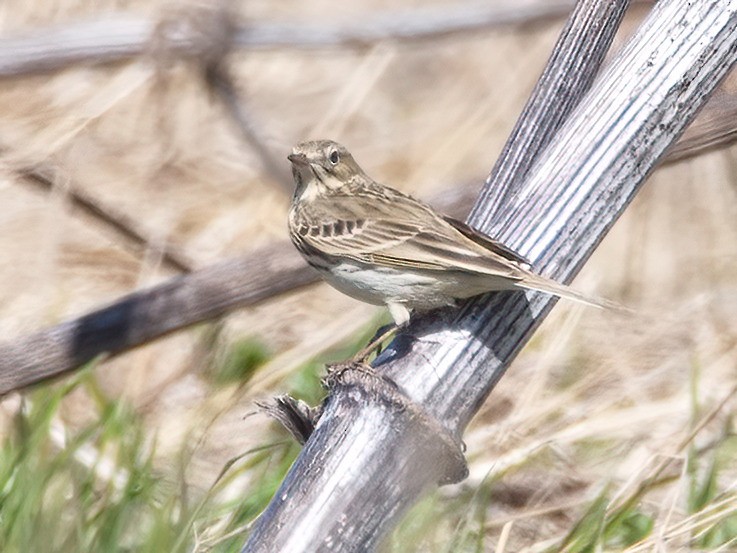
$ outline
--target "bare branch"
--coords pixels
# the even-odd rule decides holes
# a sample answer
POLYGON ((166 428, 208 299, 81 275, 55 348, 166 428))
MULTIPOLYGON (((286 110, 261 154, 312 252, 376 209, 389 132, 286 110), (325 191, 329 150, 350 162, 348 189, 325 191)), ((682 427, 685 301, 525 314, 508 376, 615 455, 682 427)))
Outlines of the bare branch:
POLYGON ((103 20, 90 21, 28 32, 25 36, 0 38, 0 76, 5 77, 41 73, 58 70, 80 63, 104 64, 128 59, 142 55, 149 43, 154 26, 150 21, 121 16, 103 20))
POLYGON ((342 47, 366 47, 381 41, 415 41, 435 39, 448 36, 486 30, 494 27, 533 22, 562 16, 569 12, 575 3, 571 0, 498 0, 492 3, 486 2, 456 5, 451 8, 443 7, 416 9, 400 12, 371 15, 346 24, 330 26, 323 23, 315 25, 301 21, 293 24, 263 24, 239 30, 236 39, 239 45, 257 49, 270 49, 284 47, 311 48, 342 47))

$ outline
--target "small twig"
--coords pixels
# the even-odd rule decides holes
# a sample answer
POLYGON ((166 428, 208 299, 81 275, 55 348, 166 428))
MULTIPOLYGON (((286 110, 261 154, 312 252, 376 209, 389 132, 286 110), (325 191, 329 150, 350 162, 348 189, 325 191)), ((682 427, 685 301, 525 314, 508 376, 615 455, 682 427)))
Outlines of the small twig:
POLYGON ((280 395, 266 401, 256 401, 256 405, 266 414, 281 424, 294 439, 299 443, 303 445, 312 433, 318 421, 322 411, 322 406, 320 405, 313 407, 301 400, 292 397, 288 395, 280 395))
MULTIPOLYGON (((161 244, 151 239, 135 220, 114 208, 99 201, 80 189, 67 186, 67 194, 73 210, 91 218, 114 231, 117 237, 123 238, 125 245, 134 250, 139 254, 148 249, 154 248, 161 257, 162 262, 171 268, 179 272, 188 273, 194 269, 194 262, 185 254, 177 250, 168 244, 161 244)), ((19 182, 46 191, 53 189, 56 179, 50 167, 35 166, 16 170, 20 177, 19 182)))
POLYGON ((219 65, 209 67, 206 75, 207 81, 212 90, 217 94, 246 141, 259 157, 264 168, 274 181, 278 183, 284 191, 291 195, 294 189, 291 176, 287 169, 287 164, 276 158, 266 145, 256 125, 247 114, 236 88, 229 73, 225 67, 219 65))

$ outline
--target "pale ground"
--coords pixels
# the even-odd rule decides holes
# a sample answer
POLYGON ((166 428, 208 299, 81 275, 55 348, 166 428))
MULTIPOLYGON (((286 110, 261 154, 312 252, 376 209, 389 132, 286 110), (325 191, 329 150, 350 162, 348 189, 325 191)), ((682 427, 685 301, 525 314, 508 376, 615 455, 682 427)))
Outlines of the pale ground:
MULTIPOLYGON (((627 303, 643 315, 631 322, 561 302, 497 387, 466 435, 472 484, 504 470, 510 486, 530 507, 583 503, 610 480, 623 487, 664 456, 684 456, 677 446, 692 426, 737 384, 737 188, 735 178, 737 149, 731 148, 657 171, 578 278, 576 287, 627 303), (581 456, 586 443, 597 447, 581 456)), ((286 238, 285 219, 289 196, 261 170, 259 159, 246 147, 219 102, 209 94, 192 65, 179 63, 165 69, 147 60, 104 68, 77 68, 55 74, 3 81, 0 91, 0 168, 0 330, 6 339, 63 320, 172 275, 122 247, 113 232, 67 213, 63 185, 74 186, 136 219, 154 240, 175 243, 201 266, 286 238), (21 184, 12 168, 48 162, 62 175, 56 192, 46 195, 21 184)), ((543 24, 415 45, 378 45, 366 51, 236 53, 230 58, 246 108, 280 161, 295 142, 308 138, 331 137, 347 144, 369 175, 424 198, 458 183, 483 181, 557 37, 560 21, 543 24)), ((276 355, 245 390, 227 389, 214 394, 200 377, 204 361, 197 353, 200 330, 185 331, 101 365, 96 375, 107 394, 128 397, 144 414, 158 440, 162 465, 187 435, 207 433, 194 456, 190 479, 205 488, 226 460, 263 441, 267 422, 258 416, 243 420, 254 399, 285 391, 282 379, 303 362, 365 329, 378 312, 320 284, 227 317, 225 332, 230 338, 259 337, 276 355)), ((160 2, 65 1, 52 4, 15 0, 0 7, 0 31, 73 20, 112 8, 145 15, 161 12, 160 2)), ((351 13, 332 1, 282 3, 249 2, 243 11, 254 17, 340 20, 351 13)), ((518 546, 562 532, 576 512, 525 518, 519 509, 500 503, 493 533, 514 513, 523 517, 514 526, 518 546)), ((718 437, 737 404, 735 399, 694 440, 699 446, 718 437)), ((679 519, 683 490, 676 485, 663 490, 662 504, 651 505, 653 511, 676 509, 670 524, 679 519)), ((76 424, 88 414, 83 396, 66 406, 67 423, 76 424)), ((353 16, 392 6, 378 2, 353 8, 353 16)), ((734 479, 737 465, 725 474, 734 479)))

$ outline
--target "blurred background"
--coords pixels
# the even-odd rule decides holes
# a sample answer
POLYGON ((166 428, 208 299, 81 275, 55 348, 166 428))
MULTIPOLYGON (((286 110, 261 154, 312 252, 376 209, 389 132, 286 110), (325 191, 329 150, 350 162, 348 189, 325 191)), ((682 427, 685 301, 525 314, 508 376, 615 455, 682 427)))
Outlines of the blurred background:
MULTIPOLYGON (((142 22, 156 30, 142 53, 110 63, 73 62, 55 70, 2 76, 0 101, 0 331, 5 342, 82 314, 132 292, 231 257, 267 252, 285 243, 291 181, 286 156, 297 141, 319 138, 339 140, 373 178, 432 202, 450 193, 473 198, 491 168, 542 69, 564 23, 568 2, 520 2, 514 18, 479 28, 409 40, 347 41, 340 45, 245 48, 220 42, 230 25, 291 24, 294 28, 341 28, 374 18, 379 26, 435 8, 458 14, 484 5, 459 2, 232 1, 225 18, 214 3, 109 0, 5 1, 0 7, 0 37, 38 37, 85 22, 142 22), (166 44, 181 29, 203 33, 202 42, 187 56, 166 44), (206 79, 205 63, 216 59, 237 101, 206 79)), ((733 431, 737 369, 737 149, 728 146, 659 168, 576 280, 576 288, 628 304, 639 314, 628 320, 561 301, 494 391, 465 435, 471 474, 466 482, 439 490, 415 507, 388 542, 388 551, 536 551, 559 547, 569 535, 568 550, 584 552, 586 544, 618 550, 730 549, 737 541, 737 443, 733 431)), ((57 382, 1 400, 0 550, 236 551, 250 523, 268 501, 299 449, 286 434, 256 409, 253 403, 284 392, 317 404, 324 362, 345 358, 387 318, 383 310, 360 303, 317 283, 176 333, 109 360, 102 359, 57 382)), ((614 52, 647 12, 647 2, 631 7, 614 52)))

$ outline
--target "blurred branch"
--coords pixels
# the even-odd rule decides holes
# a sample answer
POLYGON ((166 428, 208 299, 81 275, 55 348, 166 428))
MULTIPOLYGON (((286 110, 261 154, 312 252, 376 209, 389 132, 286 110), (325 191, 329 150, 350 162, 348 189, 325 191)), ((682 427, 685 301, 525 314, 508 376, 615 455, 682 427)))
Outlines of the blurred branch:
MULTIPOLYGON (((602 73, 545 149, 538 151, 528 173, 492 219, 488 203, 492 195, 482 193, 476 215, 468 222, 527 256, 539 272, 563 282, 570 282, 633 198, 669 146, 675 141, 737 59, 737 0, 660 0, 635 34, 602 73)), ((317 550, 328 547, 333 551, 369 551, 376 548, 393 524, 427 488, 437 485, 437 467, 428 467, 427 452, 409 434, 400 415, 380 401, 363 396, 356 389, 330 394, 318 425, 267 508, 256 523, 243 552, 317 550)), ((392 383, 457 440, 512 361, 553 306, 556 299, 541 293, 505 292, 472 299, 458 309, 440 310, 414 319, 373 364, 377 375, 392 383)), ((580 17, 590 13, 578 46, 557 62, 557 71, 577 71, 603 43, 591 44, 596 25, 617 25, 626 4, 609 1, 579 0, 580 17)), ((444 468, 444 457, 437 457, 437 464, 444 468)))
POLYGON ((463 3, 448 7, 419 8, 397 12, 378 14, 369 14, 350 23, 329 25, 325 23, 311 24, 303 21, 291 24, 259 24, 239 30, 236 38, 238 45, 259 49, 270 49, 283 47, 312 48, 344 47, 361 48, 385 40, 410 42, 428 40, 486 30, 496 27, 530 23, 566 15, 574 6, 575 0, 497 0, 493 2, 463 3))
MULTIPOLYGON (((0 343, 0 395, 68 372, 102 355, 116 355, 188 326, 212 319, 237 308, 252 305, 319 280, 319 275, 307 265, 291 243, 284 241, 263 248, 243 257, 222 262, 164 282, 158 285, 126 295, 107 306, 73 319, 19 338, 0 343)), ((468 210, 475 195, 475 187, 459 186, 438 196, 432 203, 445 211, 462 217, 468 210)), ((116 219, 111 223, 118 228, 116 219)))
MULTIPOLYGON (((66 186, 66 194, 70 201, 73 211, 88 216, 115 233, 117 238, 122 238, 126 245, 140 255, 147 249, 153 249, 160 255, 163 263, 169 267, 179 272, 188 273, 193 270, 194 263, 190 258, 170 245, 153 240, 140 226, 134 219, 110 206, 104 204, 78 188, 66 186)), ((21 183, 46 191, 51 191, 59 180, 49 167, 35 166, 16 170, 21 179, 21 183)))
POLYGON ((227 65, 227 58, 235 43, 234 38, 237 31, 234 15, 229 2, 219 2, 208 8, 172 10, 160 21, 154 34, 154 59, 167 61, 176 50, 172 45, 171 37, 181 35, 183 29, 188 29, 186 33, 191 37, 192 48, 187 50, 187 56, 192 58, 199 66, 208 88, 218 97, 248 145, 253 149, 260 160, 264 170, 290 197, 294 189, 291 176, 283 160, 278 160, 266 145, 263 137, 247 112, 243 102, 238 93, 227 65))
POLYGON ((0 395, 19 388, 57 376, 92 360, 102 354, 114 355, 195 323, 211 319, 237 307, 254 304, 277 293, 295 288, 316 280, 314 276, 290 244, 283 244, 278 248, 271 247, 255 252, 250 256, 220 263, 167 281, 159 285, 130 294, 108 306, 72 320, 18 339, 0 344, 0 395))
POLYGON ((737 75, 733 71, 717 90, 694 121, 688 128, 681 139, 669 150, 667 159, 668 163, 689 158, 730 145, 737 139, 737 75))
MULTIPOLYGON (((338 25, 298 23, 256 23, 238 26, 227 11, 226 34, 221 15, 180 10, 156 23, 115 13, 103 19, 31 31, 19 36, 0 38, 0 78, 56 71, 78 64, 107 64, 167 51, 184 58, 199 59, 204 66, 214 59, 212 52, 223 54, 235 47, 258 49, 298 48, 367 47, 380 40, 424 40, 506 25, 521 24, 562 16, 573 7, 573 0, 510 0, 501 2, 417 10, 400 14, 384 14, 369 16, 354 24, 338 25)), ((717 95, 693 125, 698 131, 688 131, 683 143, 672 149, 671 156, 679 159, 697 154, 708 148, 720 147, 734 142, 737 132, 734 115, 737 110, 737 92, 731 90, 717 95)), ((256 151, 268 172, 279 184, 285 184, 284 172, 264 144, 253 123, 240 107, 232 80, 212 84, 247 141, 256 151)), ((505 151, 494 170, 502 183, 504 174, 522 149, 516 153, 505 151)), ((550 91, 566 82, 544 84, 548 91, 540 90, 535 93, 550 97, 550 91)), ((529 143, 553 134, 538 132, 524 139, 529 143)), ((590 75, 572 75, 578 86, 584 86, 590 75)), ((516 128, 512 136, 528 136, 516 128)))
POLYGON ((291 174, 288 170, 288 165, 281 160, 276 158, 271 151, 266 147, 265 142, 252 118, 247 113, 230 74, 221 62, 220 63, 206 68, 206 79, 209 86, 218 96, 245 140, 258 155, 264 168, 271 178, 281 186, 283 190, 291 196, 294 190, 294 186, 291 174))
MULTIPOLYGON (((450 7, 417 9, 398 13, 393 12, 363 17, 349 23, 308 23, 302 16, 295 23, 272 23, 258 22, 234 25, 232 37, 234 47, 251 49, 365 47, 382 40, 423 40, 487 29, 500 26, 526 23, 563 15, 571 9, 574 0, 498 0, 493 3, 463 4, 450 7)), ((216 38, 202 33, 197 17, 188 17, 185 11, 181 10, 181 17, 166 17, 166 25, 124 14, 111 14, 102 19, 27 31, 20 36, 0 38, 0 77, 55 71, 79 63, 105 64, 125 60, 151 52, 151 44, 166 44, 168 48, 184 57, 198 57, 216 38)))

